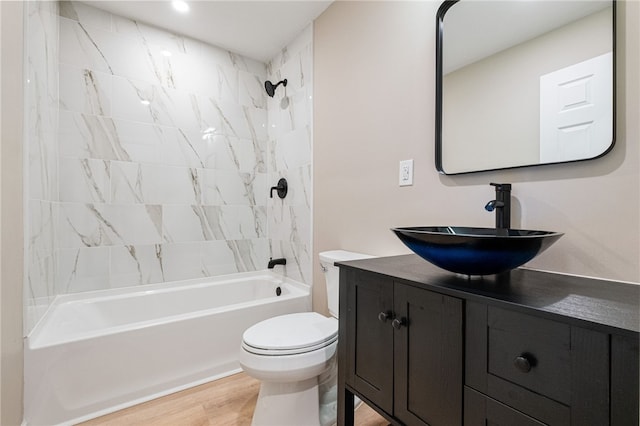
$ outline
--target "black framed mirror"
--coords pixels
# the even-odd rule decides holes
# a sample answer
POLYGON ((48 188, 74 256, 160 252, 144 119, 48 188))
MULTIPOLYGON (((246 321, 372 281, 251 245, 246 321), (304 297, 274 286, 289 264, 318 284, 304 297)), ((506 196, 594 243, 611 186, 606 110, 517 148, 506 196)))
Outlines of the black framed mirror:
POLYGON ((436 168, 442 174, 456 174, 578 161, 601 157, 612 149, 615 139, 615 1, 588 0, 558 1, 521 0, 513 1, 457 0, 444 2, 437 12, 436 59, 436 168))

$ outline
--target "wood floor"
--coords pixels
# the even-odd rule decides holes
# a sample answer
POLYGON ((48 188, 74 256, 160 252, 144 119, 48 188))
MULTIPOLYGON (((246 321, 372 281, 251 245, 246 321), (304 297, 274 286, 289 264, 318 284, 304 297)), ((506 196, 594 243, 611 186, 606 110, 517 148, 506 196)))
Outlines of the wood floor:
MULTIPOLYGON (((259 390, 259 382, 243 373, 235 375, 176 393, 85 422, 80 424, 87 426, 132 426, 137 425, 144 426, 148 425, 159 426, 249 426, 259 390)), ((388 422, 363 403, 356 411, 356 426, 387 426, 388 422)))

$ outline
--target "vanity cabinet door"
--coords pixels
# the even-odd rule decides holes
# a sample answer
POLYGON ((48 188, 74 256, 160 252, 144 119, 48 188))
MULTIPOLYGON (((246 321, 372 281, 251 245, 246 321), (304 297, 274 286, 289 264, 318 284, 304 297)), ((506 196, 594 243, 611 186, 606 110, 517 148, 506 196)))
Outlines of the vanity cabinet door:
POLYGON ((393 328, 391 327, 393 303, 393 282, 379 275, 366 273, 358 273, 353 275, 349 274, 350 281, 347 287, 347 355, 346 382, 366 398, 388 413, 393 413, 393 328))
POLYGON ((394 417, 409 425, 422 425, 439 426, 460 425, 462 421, 463 345, 462 300, 407 285, 396 283, 394 289, 394 308, 395 318, 392 324, 395 331, 394 341, 395 351, 394 369, 395 377, 394 417))
POLYGON ((611 340, 611 426, 635 426, 640 424, 639 402, 640 400, 640 359, 639 355, 640 341, 637 337, 625 337, 614 335, 611 340))

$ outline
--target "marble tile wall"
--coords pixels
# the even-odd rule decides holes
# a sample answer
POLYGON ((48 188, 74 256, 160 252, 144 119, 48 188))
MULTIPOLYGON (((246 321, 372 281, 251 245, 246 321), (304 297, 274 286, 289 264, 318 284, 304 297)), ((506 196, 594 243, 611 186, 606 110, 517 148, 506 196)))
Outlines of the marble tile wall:
POLYGON ((24 287, 24 322, 26 330, 36 322, 38 306, 47 306, 53 291, 57 257, 55 242, 55 224, 58 181, 57 141, 58 127, 58 43, 58 2, 24 2, 26 20, 25 25, 25 61, 24 66, 26 76, 25 105, 25 118, 26 128, 24 148, 26 169, 25 174, 25 195, 27 216, 25 222, 25 243, 26 281, 24 287))
MULTIPOLYGON (((311 26, 267 65, 207 44, 102 11, 82 3, 60 1, 57 23, 43 26, 40 18, 29 21, 52 32, 34 38, 52 44, 45 58, 57 58, 48 74, 35 78, 59 96, 44 96, 49 105, 36 104, 43 95, 35 93, 29 103, 51 113, 51 125, 32 138, 29 167, 30 254, 28 298, 35 305, 58 294, 154 283, 264 269, 270 256, 288 258, 288 266, 278 272, 309 283, 311 279, 310 189, 311 185, 311 26), (286 74, 290 82, 286 90, 288 105, 281 103, 284 92, 280 87, 274 99, 268 99, 263 87, 264 80, 286 74), (284 200, 268 198, 269 189, 282 175, 290 181, 290 195, 284 200)), ((40 60, 46 49, 31 52, 29 60, 40 60)), ((56 2, 29 2, 42 5, 56 2)))
POLYGON ((287 261, 287 275, 307 283, 312 283, 312 229, 311 224, 312 180, 312 112, 313 80, 312 75, 313 33, 311 24, 278 55, 267 64, 268 77, 274 84, 287 78, 287 87, 279 86, 273 98, 268 98, 269 140, 269 183, 274 186, 280 177, 285 177, 289 185, 289 193, 284 200, 277 199, 270 205, 268 214, 270 235, 271 250, 274 257, 285 257, 287 261))

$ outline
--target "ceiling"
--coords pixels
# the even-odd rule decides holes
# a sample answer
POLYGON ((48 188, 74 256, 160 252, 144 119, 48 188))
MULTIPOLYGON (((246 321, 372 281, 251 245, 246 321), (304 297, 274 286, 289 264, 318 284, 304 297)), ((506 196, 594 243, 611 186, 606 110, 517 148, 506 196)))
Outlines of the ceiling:
POLYGON ((488 1, 471 1, 458 3, 447 11, 445 18, 444 42, 445 46, 444 57, 444 74, 448 73, 481 59, 561 27, 569 23, 612 6, 612 2, 608 0, 568 1, 549 1, 488 1))
POLYGON ((169 1, 95 1, 84 1, 93 6, 115 14, 166 29, 173 32, 195 38, 262 62, 266 62, 272 59, 290 42, 331 4, 332 0, 271 1, 267 0, 253 1, 236 0, 232 1, 204 0, 188 1, 191 10, 184 14, 176 12, 169 1))

